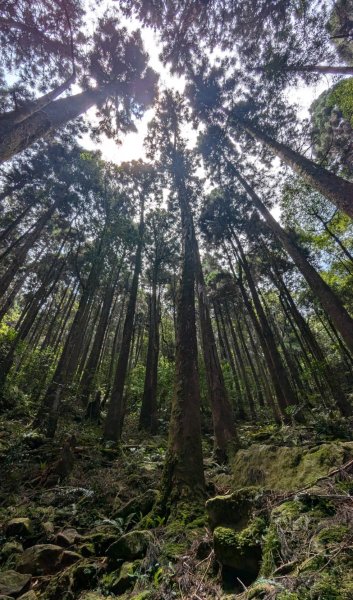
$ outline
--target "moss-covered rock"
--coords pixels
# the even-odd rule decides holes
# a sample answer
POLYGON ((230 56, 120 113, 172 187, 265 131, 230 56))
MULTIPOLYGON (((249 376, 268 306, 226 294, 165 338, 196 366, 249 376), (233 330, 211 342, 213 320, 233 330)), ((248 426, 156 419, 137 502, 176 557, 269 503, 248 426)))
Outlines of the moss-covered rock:
POLYGON ((31 579, 31 575, 27 573, 28 574, 22 574, 12 570, 0 572, 0 594, 10 596, 17 596, 24 592, 28 589, 31 579))
POLYGON ((132 560, 143 557, 146 554, 149 544, 153 542, 153 536, 150 531, 143 531, 135 530, 137 531, 132 531, 122 536, 107 549, 107 557, 115 559, 132 560))
POLYGON ((117 575, 113 573, 109 574, 109 582, 108 579, 103 580, 106 588, 111 592, 116 595, 120 595, 133 587, 135 583, 138 574, 138 570, 140 566, 140 561, 135 561, 133 562, 127 562, 123 563, 117 575))
POLYGON ((67 568, 54 577, 51 578, 50 582, 43 595, 43 600, 62 600, 67 593, 69 598, 76 597, 81 591, 91 589, 96 587, 100 577, 103 573, 105 568, 101 560, 83 559, 81 561, 67 568))
POLYGON ((245 450, 239 450, 232 463, 232 479, 234 490, 248 486, 257 486, 263 488, 282 491, 295 490, 314 483, 319 478, 326 475, 332 468, 338 467, 353 457, 353 442, 334 442, 310 448, 304 447, 275 446, 255 444, 245 450))
POLYGON ((232 529, 224 527, 217 527, 214 531, 214 548, 216 557, 223 566, 230 567, 235 571, 238 577, 247 581, 253 581, 257 576, 260 568, 261 554, 261 542, 262 534, 265 528, 265 523, 263 519, 259 518, 254 518, 248 526, 238 533, 232 529))
POLYGON ((19 557, 17 563, 17 568, 20 573, 30 573, 33 575, 40 575, 53 573, 60 568, 60 563, 63 553, 63 548, 50 544, 39 544, 41 545, 36 545, 25 550, 19 557))
POLYGON ((217 496, 206 501, 206 509, 210 525, 212 530, 219 526, 230 527, 238 531, 244 528, 248 522, 252 511, 255 505, 256 500, 259 496, 259 491, 255 488, 252 487, 239 490, 231 494, 223 496, 217 496))
POLYGON ((7 541, 2 547, 0 551, 0 556, 2 561, 5 561, 12 557, 15 559, 17 555, 22 554, 23 552, 23 546, 20 542, 16 541, 7 541))
POLYGON ((5 532, 7 537, 18 537, 23 538, 31 536, 33 532, 33 524, 30 518, 24 517, 17 517, 19 518, 14 518, 7 522, 5 528, 5 532))

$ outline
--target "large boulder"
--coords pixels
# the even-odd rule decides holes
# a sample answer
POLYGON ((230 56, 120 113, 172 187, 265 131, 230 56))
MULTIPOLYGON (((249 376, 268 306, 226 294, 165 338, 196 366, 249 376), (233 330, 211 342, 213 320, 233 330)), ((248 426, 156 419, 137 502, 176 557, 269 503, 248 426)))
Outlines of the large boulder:
POLYGON ((312 447, 291 446, 281 446, 254 444, 248 449, 238 451, 231 465, 233 489, 237 489, 249 486, 254 486, 279 491, 286 491, 299 489, 307 485, 312 485, 321 477, 327 475, 330 470, 342 465, 353 457, 353 442, 334 442, 312 447))
POLYGON ((12 570, 0 572, 0 594, 6 596, 13 596, 17 597, 28 588, 31 580, 31 575, 27 573, 22 574, 12 570))
POLYGON ((60 562, 64 552, 62 547, 51 544, 39 544, 41 545, 36 545, 25 550, 19 557, 17 564, 17 568, 20 573, 30 573, 33 575, 40 575, 53 573, 57 571, 60 566, 60 562))
POLYGON ((30 519, 25 517, 17 517, 19 518, 14 518, 7 522, 5 528, 5 532, 7 537, 29 537, 33 532, 33 528, 32 523, 30 519))
POLYGON ((122 536, 108 548, 107 553, 108 557, 115 559, 132 560, 143 557, 146 553, 149 544, 153 541, 153 537, 150 531, 143 531, 135 530, 137 531, 132 531, 122 536))

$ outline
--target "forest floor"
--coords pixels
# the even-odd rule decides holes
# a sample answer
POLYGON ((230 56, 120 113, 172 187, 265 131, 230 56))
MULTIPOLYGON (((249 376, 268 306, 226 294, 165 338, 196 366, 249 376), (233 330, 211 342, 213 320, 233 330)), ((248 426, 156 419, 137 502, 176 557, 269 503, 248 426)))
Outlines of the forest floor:
POLYGON ((63 428, 55 442, 47 440, 40 434, 28 429, 20 417, 0 422, 0 599, 19 598, 23 600, 98 600, 120 598, 126 600, 205 599, 353 600, 353 447, 347 427, 330 431, 288 427, 244 425, 240 431, 243 448, 228 467, 213 462, 211 437, 204 440, 205 468, 208 500, 205 507, 182 501, 166 521, 153 508, 158 498, 166 446, 166 436, 144 437, 137 429, 134 419, 130 417, 120 453, 99 443, 100 428, 80 422, 63 428))

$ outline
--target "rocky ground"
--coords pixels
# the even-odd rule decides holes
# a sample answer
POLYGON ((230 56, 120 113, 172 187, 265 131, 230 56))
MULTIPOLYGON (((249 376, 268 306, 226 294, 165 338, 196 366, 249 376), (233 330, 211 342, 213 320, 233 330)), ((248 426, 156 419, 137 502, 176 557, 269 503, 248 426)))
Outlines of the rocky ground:
POLYGON ((97 600, 120 598, 126 600, 205 599, 353 600, 353 446, 346 428, 320 432, 303 428, 288 428, 245 426, 241 429, 242 449, 228 467, 213 462, 211 453, 212 439, 204 441, 208 499, 204 506, 180 502, 178 509, 165 520, 156 509, 166 444, 166 437, 145 438, 137 431, 132 420, 126 429, 131 434, 123 440, 122 452, 101 446, 99 428, 80 424, 63 431, 55 443, 24 427, 21 420, 12 419, 0 426, 0 517, 1 521, 0 556, 0 598, 28 600, 97 600))

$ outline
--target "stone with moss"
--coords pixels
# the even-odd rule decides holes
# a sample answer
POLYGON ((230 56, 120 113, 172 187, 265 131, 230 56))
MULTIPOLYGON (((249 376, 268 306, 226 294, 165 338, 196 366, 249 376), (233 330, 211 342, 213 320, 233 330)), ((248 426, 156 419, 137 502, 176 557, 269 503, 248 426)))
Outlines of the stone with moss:
POLYGON ((5 528, 5 532, 7 537, 18 537, 23 538, 31 536, 33 533, 33 524, 30 518, 24 517, 17 517, 19 518, 14 518, 7 522, 5 528))
POLYGON ((23 574, 17 572, 13 570, 8 570, 0 573, 0 594, 7 596, 17 596, 26 591, 30 584, 31 579, 31 575, 27 573, 23 574))
POLYGON ((149 531, 134 530, 122 536, 107 549, 107 557, 115 559, 132 560, 143 557, 146 554, 148 546, 153 542, 153 534, 149 531))
POLYGON ((0 555, 2 560, 5 561, 12 557, 14 558, 18 555, 22 553, 23 553, 23 546, 20 542, 13 540, 14 541, 9 541, 5 543, 2 547, 0 551, 0 555))
POLYGON ((232 462, 232 483, 234 489, 240 489, 244 487, 251 486, 279 491, 289 491, 299 489, 307 485, 313 485, 321 477, 327 475, 330 470, 342 465, 353 457, 353 442, 333 442, 312 447, 297 447, 254 444, 249 448, 244 450, 239 450, 232 462))
POLYGON ((248 527, 239 532, 229 528, 223 527, 217 527, 214 531, 214 548, 216 557, 223 566, 230 567, 236 571, 238 578, 253 581, 259 573, 261 557, 261 540, 265 525, 264 519, 256 518, 249 523, 248 527))
POLYGON ((119 571, 119 575, 110 574, 111 578, 108 588, 108 592, 109 591, 116 595, 120 595, 133 587, 135 583, 140 565, 140 561, 135 561, 131 562, 127 562, 123 563, 119 571))
POLYGON ((255 503, 261 494, 256 488, 248 487, 237 491, 231 494, 223 496, 217 496, 206 501, 206 509, 210 526, 212 530, 219 526, 228 527, 238 530, 240 530, 246 526, 248 522, 255 503))

